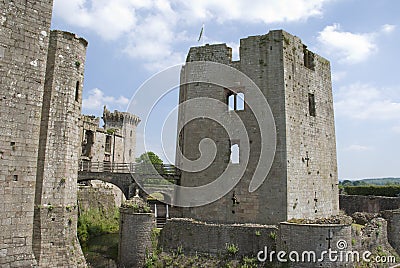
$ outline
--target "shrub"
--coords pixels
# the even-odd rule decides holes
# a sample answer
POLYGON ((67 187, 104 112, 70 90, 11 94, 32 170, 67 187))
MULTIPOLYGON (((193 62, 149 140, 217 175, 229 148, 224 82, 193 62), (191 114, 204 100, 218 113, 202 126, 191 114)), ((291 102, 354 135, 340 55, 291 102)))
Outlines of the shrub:
POLYGON ((360 186, 344 186, 344 188, 345 192, 349 195, 357 195, 370 196, 370 195, 374 196, 378 196, 395 197, 400 196, 400 185, 386 185, 382 186, 374 185, 364 185, 360 186))
POLYGON ((234 244, 228 244, 227 242, 226 247, 227 253, 229 253, 231 255, 235 255, 239 250, 238 246, 234 244))
POLYGON ((77 233, 79 240, 82 244, 86 243, 91 237, 97 236, 102 234, 113 233, 118 232, 119 228, 119 211, 117 207, 113 210, 105 213, 99 210, 95 209, 89 210, 84 212, 79 216, 78 221, 78 226, 77 233))

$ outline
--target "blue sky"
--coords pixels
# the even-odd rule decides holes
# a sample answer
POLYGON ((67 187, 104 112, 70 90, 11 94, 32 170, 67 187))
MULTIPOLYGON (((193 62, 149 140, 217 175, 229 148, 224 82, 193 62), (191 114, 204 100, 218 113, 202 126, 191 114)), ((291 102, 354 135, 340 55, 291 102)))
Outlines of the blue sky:
MULTIPOLYGON (((339 172, 339 179, 379 177, 400 177, 400 161, 398 156, 400 151, 400 78, 399 73, 400 13, 400 1, 394 0, 367 1, 363 0, 256 0, 252 1, 232 0, 199 0, 195 1, 171 0, 55 0, 52 28, 74 32, 90 41, 87 53, 83 101, 83 113, 101 116, 103 104, 110 109, 126 110, 129 101, 137 89, 151 76, 169 66, 183 63, 189 48, 204 43, 226 43, 233 48, 234 57, 238 58, 238 41, 250 35, 264 34, 273 29, 283 29, 299 37, 312 50, 330 60, 332 69, 339 172), (203 40, 198 44, 198 36, 203 23, 205 27, 203 40)), ((163 152, 160 137, 161 127, 154 127, 146 137, 148 150, 152 150, 165 158, 173 158, 175 130, 170 125, 163 152)), ((161 114, 167 114, 177 104, 176 89, 159 103, 154 118, 161 114)), ((143 138, 143 128, 138 129, 138 139, 143 138)), ((138 154, 144 150, 142 146, 138 146, 138 154)), ((132 110, 140 116, 140 110, 132 110)))

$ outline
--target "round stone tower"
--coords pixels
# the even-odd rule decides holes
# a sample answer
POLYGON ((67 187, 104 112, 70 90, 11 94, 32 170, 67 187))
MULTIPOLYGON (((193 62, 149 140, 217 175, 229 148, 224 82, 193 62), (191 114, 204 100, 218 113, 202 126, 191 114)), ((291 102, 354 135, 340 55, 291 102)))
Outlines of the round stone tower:
POLYGON ((136 196, 131 199, 126 201, 120 208, 120 235, 118 257, 119 267, 128 267, 135 268, 144 267, 146 255, 152 250, 151 234, 154 228, 156 227, 154 215, 151 213, 150 208, 146 202, 138 196, 136 196))
POLYGON ((85 267, 85 261, 77 239, 77 191, 78 159, 80 150, 79 129, 79 124, 82 102, 82 91, 84 67, 86 53, 87 41, 69 32, 57 31, 52 31, 50 35, 42 113, 40 132, 35 199, 33 245, 34 253, 40 267, 85 267))

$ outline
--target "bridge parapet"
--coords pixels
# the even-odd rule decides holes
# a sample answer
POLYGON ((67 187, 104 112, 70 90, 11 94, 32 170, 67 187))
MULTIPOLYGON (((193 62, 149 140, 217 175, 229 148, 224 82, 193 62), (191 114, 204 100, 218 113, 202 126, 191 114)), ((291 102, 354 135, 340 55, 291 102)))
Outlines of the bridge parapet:
POLYGON ((178 184, 181 173, 179 169, 172 165, 156 165, 152 166, 135 163, 119 163, 99 162, 81 161, 80 163, 78 175, 78 182, 83 182, 93 180, 99 180, 113 184, 120 188, 128 200, 134 193, 134 189, 138 188, 137 181, 145 186, 151 192, 159 192, 167 194, 172 197, 174 190, 174 185, 178 184), (162 180, 163 177, 166 180, 162 180))
POLYGON ((176 176, 181 177, 181 170, 170 164, 154 165, 145 164, 139 163, 122 163, 102 162, 80 161, 79 171, 94 172, 103 172, 126 173, 134 173, 140 175, 151 175, 172 176, 176 176))

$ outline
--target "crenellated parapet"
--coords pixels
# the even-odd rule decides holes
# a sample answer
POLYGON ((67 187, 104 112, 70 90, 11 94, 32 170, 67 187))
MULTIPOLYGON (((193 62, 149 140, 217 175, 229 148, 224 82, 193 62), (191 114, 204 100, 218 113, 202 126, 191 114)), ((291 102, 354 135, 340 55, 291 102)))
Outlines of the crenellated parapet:
POLYGON ((123 124, 128 124, 132 125, 137 126, 140 122, 141 121, 138 116, 131 114, 127 112, 122 112, 115 110, 112 112, 107 109, 105 105, 104 107, 103 114, 102 120, 103 118, 106 128, 113 127, 117 127, 122 128, 123 124))
POLYGON ((100 118, 93 115, 81 115, 81 127, 86 130, 96 131, 98 128, 100 122, 100 118))

